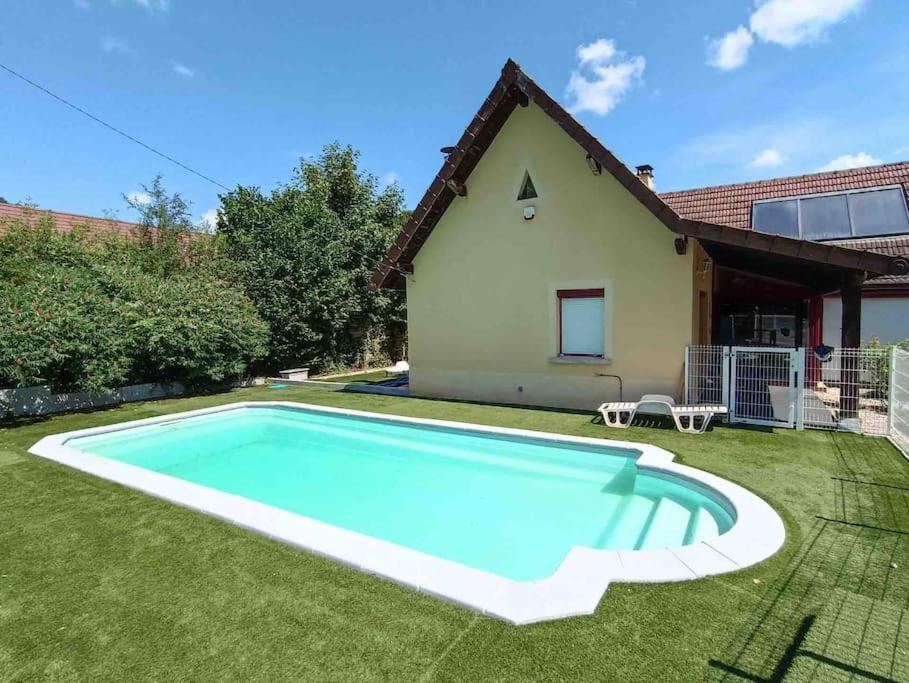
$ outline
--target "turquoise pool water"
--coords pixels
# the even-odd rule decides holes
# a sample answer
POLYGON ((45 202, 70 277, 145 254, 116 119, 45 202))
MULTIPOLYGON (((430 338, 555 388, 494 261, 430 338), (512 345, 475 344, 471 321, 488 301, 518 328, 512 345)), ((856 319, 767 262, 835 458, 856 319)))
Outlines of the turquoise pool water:
POLYGON ((540 579, 552 575, 573 545, 622 550, 678 546, 717 536, 730 528, 734 520, 724 506, 691 483, 637 470, 634 450, 556 444, 539 439, 494 435, 283 407, 256 407, 239 409, 69 440, 67 445, 98 456, 120 461, 257 501, 516 580, 540 579))

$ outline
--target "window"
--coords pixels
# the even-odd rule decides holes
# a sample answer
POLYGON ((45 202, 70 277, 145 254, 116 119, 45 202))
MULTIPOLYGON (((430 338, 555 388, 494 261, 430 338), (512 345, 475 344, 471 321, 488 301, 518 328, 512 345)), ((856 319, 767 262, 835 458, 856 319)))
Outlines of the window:
POLYGON ((850 197, 850 206, 853 224, 856 236, 866 236, 880 234, 895 234, 909 232, 909 220, 903 195, 900 190, 887 190, 886 191, 859 193, 850 197))
POLYGON ((522 200, 532 199, 538 197, 534 184, 528 172, 525 172, 524 178, 517 199, 522 200))
POLYGON ((558 290, 559 322, 559 356, 588 356, 603 357, 605 353, 605 298, 603 289, 586 289, 582 290, 558 290))
POLYGON ((839 237, 850 234, 850 222, 846 195, 832 195, 803 199, 799 201, 800 209, 801 231, 803 239, 819 240, 839 237))
POLYGON ((766 233, 812 240, 821 240, 909 233, 909 219, 903 187, 887 187, 838 193, 754 202, 753 206, 752 225, 754 230, 766 233))
POLYGON ((774 202, 756 203, 754 207, 753 226, 755 230, 791 237, 799 237, 798 212, 798 205, 797 200, 787 200, 774 202))

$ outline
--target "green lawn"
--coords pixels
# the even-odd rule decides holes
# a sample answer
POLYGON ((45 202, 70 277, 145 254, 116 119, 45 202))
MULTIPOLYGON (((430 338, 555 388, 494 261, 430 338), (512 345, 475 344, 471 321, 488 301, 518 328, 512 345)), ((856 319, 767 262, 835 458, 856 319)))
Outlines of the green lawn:
POLYGON ((0 679, 153 679, 516 680, 537 679, 768 681, 909 680, 909 464, 885 441, 848 435, 789 431, 765 432, 718 428, 700 438, 659 429, 607 431, 585 415, 322 391, 299 387, 281 391, 257 388, 212 396, 138 404, 107 411, 63 416, 0 430, 0 679), (776 557, 748 571, 681 584, 647 585, 612 584, 594 616, 515 628, 215 520, 26 454, 26 449, 46 434, 240 400, 281 398, 384 412, 650 442, 677 452, 679 461, 726 476, 760 494, 778 510, 786 522, 789 542, 776 557))

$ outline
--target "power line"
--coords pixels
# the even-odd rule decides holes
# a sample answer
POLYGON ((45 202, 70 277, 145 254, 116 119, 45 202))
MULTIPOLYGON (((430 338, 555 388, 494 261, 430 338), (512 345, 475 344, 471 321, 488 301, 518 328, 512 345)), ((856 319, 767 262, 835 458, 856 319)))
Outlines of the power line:
POLYGON ((66 106, 74 110, 123 137, 208 182, 229 192, 230 188, 147 144, 85 110, 14 70, 0 62, 0 67, 10 74, 60 102, 66 106))
MULTIPOLYGON (((11 75, 19 79, 90 119, 119 135, 210 183, 230 193, 231 188, 190 167, 176 159, 156 149, 118 128, 110 124, 75 104, 60 96, 2 63, 0 63, 0 67, 11 75)), ((380 266, 385 265, 406 276, 406 272, 394 264, 388 264, 382 259, 377 259, 349 247, 349 251, 380 266)))

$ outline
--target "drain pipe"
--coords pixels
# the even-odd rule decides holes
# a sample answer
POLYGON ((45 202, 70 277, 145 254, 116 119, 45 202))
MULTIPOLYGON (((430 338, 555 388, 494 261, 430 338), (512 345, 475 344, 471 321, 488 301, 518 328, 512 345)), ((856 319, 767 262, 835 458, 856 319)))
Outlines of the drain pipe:
POLYGON ((618 380, 619 386, 619 402, 623 402, 623 382, 622 377, 616 374, 600 373, 596 373, 596 377, 600 377, 613 378, 618 380))

